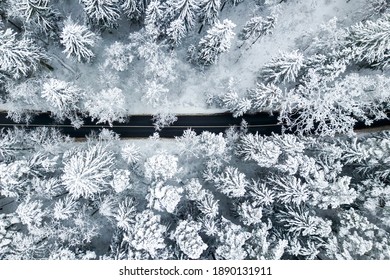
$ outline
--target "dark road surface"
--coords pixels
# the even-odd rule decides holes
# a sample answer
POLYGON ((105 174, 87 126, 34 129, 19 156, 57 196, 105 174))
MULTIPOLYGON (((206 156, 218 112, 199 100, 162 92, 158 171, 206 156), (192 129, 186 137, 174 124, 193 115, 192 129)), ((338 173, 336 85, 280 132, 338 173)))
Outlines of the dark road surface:
MULTIPOLYGON (((159 131, 160 137, 172 138, 176 136, 181 136, 184 130, 190 128, 198 134, 204 131, 208 131, 216 133, 223 132, 231 126, 235 125, 239 127, 243 119, 248 123, 248 131, 252 133, 258 132, 263 135, 270 135, 273 133, 281 134, 281 125, 277 124, 277 115, 271 116, 267 113, 261 113, 249 115, 244 115, 243 117, 235 118, 231 114, 223 113, 224 114, 204 115, 180 115, 174 124, 159 131)), ((122 138, 149 137, 156 131, 153 125, 152 116, 146 115, 131 116, 126 123, 120 123, 114 122, 112 127, 106 124, 97 124, 89 118, 84 118, 84 124, 80 129, 75 129, 69 121, 59 123, 50 117, 50 113, 42 113, 36 116, 28 125, 21 123, 18 124, 7 118, 5 112, 0 112, 0 128, 13 127, 13 126, 33 128, 42 126, 55 127, 71 137, 80 138, 84 137, 92 132, 98 132, 103 128, 107 128, 119 134, 122 138)), ((390 125, 390 120, 382 120, 374 123, 370 128, 381 127, 390 125)), ((358 123, 354 129, 363 129, 367 127, 362 123, 358 123)))
MULTIPOLYGON (((253 133, 257 131, 261 134, 270 135, 272 132, 277 133, 281 133, 281 126, 277 124, 277 116, 271 116, 265 112, 260 114, 246 115, 240 118, 234 118, 231 114, 197 115, 184 115, 178 116, 178 120, 174 124, 159 131, 160 137, 171 138, 175 136, 181 136, 184 130, 190 128, 198 134, 205 130, 216 133, 223 132, 231 126, 235 125, 239 126, 244 118, 248 124, 248 131, 253 133)), ((56 127, 71 137, 84 137, 92 132, 98 132, 103 128, 107 128, 119 134, 122 138, 139 137, 149 137, 156 131, 153 125, 152 116, 146 115, 131 116, 126 123, 120 123, 114 122, 112 128, 107 124, 97 124, 89 118, 84 118, 84 124, 80 129, 75 129, 69 121, 59 123, 50 117, 50 113, 43 113, 38 115, 27 125, 24 123, 16 123, 6 117, 6 113, 0 113, 0 128, 18 126, 32 128, 40 126, 56 127)))

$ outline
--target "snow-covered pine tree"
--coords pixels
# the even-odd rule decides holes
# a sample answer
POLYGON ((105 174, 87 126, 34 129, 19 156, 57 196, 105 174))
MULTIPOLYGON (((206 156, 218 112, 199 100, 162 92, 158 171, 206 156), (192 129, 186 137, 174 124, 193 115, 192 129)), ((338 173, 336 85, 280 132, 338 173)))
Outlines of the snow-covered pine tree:
POLYGON ((21 38, 19 41, 16 37, 16 33, 13 32, 12 29, 7 29, 5 30, 0 30, 0 70, 6 74, 16 79, 17 79, 23 76, 26 76, 32 72, 37 70, 40 62, 45 57, 41 49, 30 39, 26 38, 21 38))
POLYGON ((177 116, 171 113, 158 113, 160 114, 153 115, 152 121, 153 119, 153 124, 156 130, 159 131, 163 128, 171 125, 175 122, 177 121, 177 116))
POLYGON ((145 16, 145 24, 150 26, 157 27, 162 23, 160 22, 163 17, 163 12, 162 5, 160 1, 161 0, 151 0, 146 9, 145 16))
POLYGON ((170 25, 167 29, 166 32, 167 35, 174 45, 178 45, 181 43, 181 39, 184 38, 187 32, 186 27, 183 20, 179 18, 170 23, 170 25))
POLYGON ((260 72, 259 78, 263 81, 267 83, 275 83, 294 82, 298 76, 299 72, 304 64, 304 59, 303 55, 298 50, 287 53, 288 52, 280 52, 277 57, 272 58, 270 62, 264 65, 260 72))
POLYGON ((107 122, 111 127, 114 121, 124 122, 127 115, 127 111, 125 105, 125 96, 122 90, 115 87, 103 90, 98 94, 94 96, 86 102, 86 107, 90 116, 93 120, 97 120, 97 123, 103 123, 107 122))
POLYGON ((221 1, 219 0, 201 0, 200 4, 199 5, 200 11, 200 15, 202 24, 208 24, 213 25, 217 20, 219 13, 219 12, 221 5, 221 1))
POLYGON ((140 155, 140 151, 138 147, 133 143, 132 143, 124 146, 121 150, 121 155, 122 157, 127 163, 132 165, 138 163, 136 162, 140 161, 141 156, 140 155))
POLYGON ((154 181, 165 181, 174 177, 178 171, 178 158, 172 155, 164 153, 154 155, 147 159, 144 165, 145 174, 145 178, 154 181))
POLYGON ((44 31, 49 31, 47 30, 53 29, 54 25, 51 19, 55 14, 50 5, 50 0, 14 0, 10 2, 9 12, 9 16, 12 17, 22 18, 26 24, 32 23, 36 25, 44 31))
POLYGON ((281 89, 272 83, 266 84, 261 83, 257 83, 255 88, 249 91, 249 97, 251 101, 252 105, 252 110, 260 112, 270 112, 279 111, 283 97, 283 93, 281 89))
POLYGON ((73 198, 77 199, 81 197, 88 198, 105 190, 105 187, 109 185, 110 181, 109 179, 112 175, 111 168, 114 164, 114 154, 101 144, 97 144, 89 147, 85 150, 82 150, 76 153, 68 159, 65 160, 63 173, 62 177, 63 183, 65 187, 73 198))
POLYGON ((169 89, 164 86, 164 85, 153 80, 152 81, 148 80, 146 82, 146 90, 145 95, 141 98, 145 99, 147 103, 152 105, 153 107, 157 107, 157 105, 162 103, 166 100, 169 89))
POLYGON ((227 109, 231 112, 233 112, 233 117, 239 117, 251 109, 252 105, 251 100, 245 97, 239 97, 237 92, 235 91, 229 91, 221 97, 222 106, 227 109))
POLYGON ((60 41, 65 47, 64 53, 66 53, 68 58, 71 56, 76 56, 79 62, 83 60, 89 62, 94 55, 91 49, 94 46, 97 39, 97 35, 89 30, 87 27, 73 22, 71 18, 69 18, 64 22, 64 27, 60 35, 61 39, 60 41))
POLYGON ((134 57, 131 51, 131 46, 129 45, 124 44, 121 42, 115 41, 115 42, 105 49, 105 53, 104 54, 106 58, 104 65, 105 67, 109 66, 113 69, 117 70, 118 71, 124 71, 128 69, 128 65, 132 62, 134 57))
POLYGON ((215 179, 215 183, 218 190, 223 193, 232 198, 245 196, 246 188, 249 184, 244 173, 241 172, 236 168, 229 166, 225 168, 223 173, 218 175, 215 179))
POLYGON ((275 143, 272 138, 265 137, 260 135, 256 131, 256 134, 247 134, 242 136, 235 152, 239 156, 243 157, 245 161, 252 160, 256 161, 259 166, 268 168, 275 165, 277 163, 282 152, 278 144, 275 143))
POLYGON ((245 40, 251 39, 253 40, 252 44, 256 42, 260 37, 267 35, 272 34, 272 32, 275 27, 277 20, 276 16, 272 15, 264 19, 264 18, 259 16, 251 18, 245 25, 242 30, 241 35, 242 39, 245 40))
POLYGON ((235 34, 233 30, 236 25, 232 21, 225 19, 222 23, 217 20, 214 26, 207 31, 207 35, 202 38, 199 43, 198 48, 198 56, 200 63, 206 65, 210 65, 216 63, 219 55, 220 54, 228 51, 231 46, 231 41, 235 34))
POLYGON ((118 3, 118 0, 79 0, 84 6, 84 10, 89 20, 94 24, 100 26, 107 27, 111 28, 116 26, 116 22, 120 19, 120 11, 118 3))
POLYGON ((56 79, 51 78, 43 84, 42 92, 41 96, 45 99, 50 107, 52 114, 60 119, 68 118, 73 119, 77 110, 79 110, 79 102, 83 95, 82 90, 75 86, 71 83, 56 79))
POLYGON ((350 29, 349 40, 355 59, 359 62, 363 61, 369 64, 379 64, 383 66, 388 66, 390 55, 390 15, 384 15, 384 16, 375 21, 368 20, 363 23, 361 22, 355 25, 350 29))
POLYGON ((120 8, 121 7, 127 17, 132 20, 136 20, 136 21, 140 20, 143 15, 145 11, 145 6, 143 5, 147 2, 143 0, 121 0, 120 8))
POLYGON ((132 230, 126 238, 131 246, 138 250, 144 250, 149 253, 152 258, 159 259, 159 251, 167 246, 164 241, 167 228, 166 226, 161 224, 161 215, 155 215, 152 210, 147 209, 142 212, 138 213, 135 217, 135 222, 132 230))
POLYGON ((200 229, 202 227, 200 223, 193 221, 181 220, 177 226, 173 235, 176 241, 180 248, 189 258, 194 259, 198 259, 201 255, 208 246, 204 243, 199 233, 200 229))
POLYGON ((196 23, 196 19, 199 8, 199 1, 197 0, 174 0, 172 4, 173 4, 173 8, 176 14, 177 13, 178 14, 178 18, 182 20, 183 21, 187 31, 191 29, 195 24, 196 23))

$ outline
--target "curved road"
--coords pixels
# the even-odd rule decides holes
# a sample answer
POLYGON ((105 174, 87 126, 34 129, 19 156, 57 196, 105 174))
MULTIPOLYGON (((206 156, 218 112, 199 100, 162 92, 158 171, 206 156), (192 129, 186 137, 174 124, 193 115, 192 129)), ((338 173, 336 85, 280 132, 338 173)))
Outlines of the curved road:
MULTIPOLYGON (((184 130, 190 128, 198 134, 204 131, 208 131, 216 133, 223 132, 232 125, 239 126, 244 118, 248 124, 248 131, 253 133, 257 132, 263 135, 269 135, 272 133, 281 133, 281 125, 277 123, 277 115, 271 116, 267 113, 260 113, 249 115, 244 115, 243 117, 235 118, 231 114, 225 113, 220 114, 206 115, 180 115, 175 123, 169 127, 163 128, 159 133, 161 137, 171 138, 182 135, 184 130)), ((151 115, 139 115, 129 117, 128 121, 124 123, 120 123, 114 122, 112 127, 106 124, 97 124, 89 118, 84 118, 84 124, 81 128, 76 129, 67 121, 59 123, 50 117, 50 113, 42 113, 36 116, 31 123, 16 123, 6 117, 6 112, 0 112, 0 128, 11 127, 15 126, 32 128, 42 126, 55 127, 71 137, 79 138, 84 137, 92 132, 98 132, 103 128, 108 128, 117 133, 123 138, 136 137, 150 137, 155 131, 151 115)), ((370 128, 380 127, 390 125, 390 120, 382 120, 374 123, 370 128)), ((363 123, 358 123, 355 127, 357 130, 367 128, 363 123)))

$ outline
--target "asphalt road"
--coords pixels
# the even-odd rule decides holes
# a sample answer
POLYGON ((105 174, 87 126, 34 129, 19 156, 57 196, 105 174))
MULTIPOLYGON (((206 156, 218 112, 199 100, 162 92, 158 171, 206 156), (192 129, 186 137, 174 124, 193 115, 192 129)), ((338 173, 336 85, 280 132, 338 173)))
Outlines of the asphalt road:
MULTIPOLYGON (((198 134, 205 130, 216 133, 223 132, 231 126, 235 125, 239 127, 244 118, 248 124, 248 131, 255 133, 256 131, 264 135, 269 135, 272 133, 281 133, 281 126, 277 124, 277 116, 271 116, 266 113, 260 113, 252 115, 245 115, 239 118, 235 118, 230 114, 216 114, 207 116, 203 115, 184 115, 178 116, 178 120, 174 124, 159 131, 160 137, 170 138, 182 135, 184 130, 190 128, 198 134)), ((114 122, 112 128, 107 124, 97 124, 89 118, 84 118, 84 124, 80 129, 75 129, 69 121, 59 123, 50 117, 50 113, 43 113, 36 116, 28 125, 25 123, 16 123, 6 117, 6 113, 0 113, 0 128, 18 126, 32 128, 40 126, 56 127, 71 137, 84 137, 92 132, 98 132, 103 128, 107 128, 119 134, 122 138, 135 137, 149 137, 156 131, 153 125, 152 116, 148 115, 142 115, 132 116, 124 123, 114 122)))
MULTIPOLYGON (((281 134, 281 125, 277 124, 277 115, 271 116, 267 113, 260 113, 234 118, 232 114, 222 113, 224 114, 204 115, 180 115, 174 124, 159 131, 160 137, 171 138, 182 135, 184 130, 190 128, 198 134, 204 131, 208 131, 216 133, 225 132, 231 125, 240 126, 243 119, 248 123, 248 131, 252 133, 258 132, 263 135, 270 135, 273 133, 281 134)), ((0 112, 0 128, 11 127, 15 126, 31 128, 43 126, 55 127, 71 137, 82 138, 94 132, 98 132, 103 128, 107 128, 117 133, 123 138, 149 137, 156 131, 153 125, 152 116, 148 115, 142 115, 132 116, 124 123, 120 123, 114 122, 112 127, 106 124, 97 124, 89 118, 84 118, 84 124, 81 128, 76 129, 71 125, 70 121, 65 121, 60 123, 50 117, 50 113, 42 113, 36 116, 28 125, 25 123, 16 123, 6 117, 6 112, 0 112)), ((390 126, 390 120, 382 120, 374 123, 369 129, 390 126)), ((359 122, 355 127, 356 130, 362 130, 368 128, 363 123, 359 122)))

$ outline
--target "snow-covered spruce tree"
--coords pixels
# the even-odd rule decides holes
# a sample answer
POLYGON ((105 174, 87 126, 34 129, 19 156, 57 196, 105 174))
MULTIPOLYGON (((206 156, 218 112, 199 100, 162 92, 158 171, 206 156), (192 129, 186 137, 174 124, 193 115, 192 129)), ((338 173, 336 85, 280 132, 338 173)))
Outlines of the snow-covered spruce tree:
POLYGON ((142 98, 147 101, 146 102, 156 108, 158 104, 162 103, 166 100, 169 89, 164 86, 164 84, 154 81, 156 80, 149 81, 151 80, 147 80, 146 83, 146 92, 144 96, 142 98))
POLYGON ((263 112, 268 112, 272 113, 272 112, 280 110, 281 103, 284 97, 283 95, 283 91, 278 87, 272 83, 266 84, 261 83, 257 83, 254 89, 249 90, 249 98, 252 105, 251 109, 254 111, 263 112))
POLYGON ((349 62, 349 60, 343 58, 335 57, 332 55, 315 54, 314 56, 308 57, 304 64, 304 69, 306 73, 302 75, 307 75, 309 71, 314 71, 320 75, 324 81, 329 81, 329 82, 333 81, 338 77, 344 73, 349 62))
POLYGON ((89 20, 94 24, 100 26, 107 27, 111 28, 116 26, 116 22, 120 19, 120 12, 118 0, 79 0, 84 6, 84 10, 89 20))
POLYGON ((220 97, 218 101, 222 107, 227 109, 231 112, 233 113, 233 117, 238 117, 249 111, 252 107, 251 100, 245 97, 240 97, 235 86, 235 82, 234 78, 230 78, 228 84, 227 88, 227 92, 223 94, 220 97))
POLYGON ((47 31, 54 28, 54 24, 52 21, 52 17, 56 15, 51 6, 50 0, 14 0, 10 2, 9 12, 9 16, 23 19, 26 24, 30 24, 32 23, 37 26, 44 31, 47 31))
POLYGON ((177 121, 177 117, 174 114, 170 113, 160 113, 158 114, 153 116, 152 121, 153 119, 153 124, 156 130, 159 131, 165 127, 172 125, 173 123, 177 121))
POLYGON ((38 200, 32 200, 28 197, 21 203, 20 203, 18 207, 15 211, 19 218, 22 224, 26 225, 29 229, 29 230, 35 227, 40 227, 43 221, 45 214, 42 201, 38 200))
POLYGON ((136 164, 141 158, 139 147, 138 147, 133 143, 132 143, 124 146, 121 150, 121 155, 124 160, 129 164, 136 164))
POLYGON ((196 21, 197 14, 199 10, 199 1, 195 0, 173 0, 172 3, 172 7, 176 14, 178 14, 178 18, 183 21, 184 24, 187 31, 189 30, 195 25, 196 21))
POLYGON ((187 32, 185 24, 183 20, 179 18, 170 23, 170 26, 167 28, 166 33, 170 40, 174 45, 178 45, 181 43, 181 39, 184 38, 187 32))
POLYGON ((163 17, 163 9, 160 0, 151 0, 146 9, 145 16, 145 24, 149 26, 151 28, 156 28, 158 29, 161 23, 161 21, 163 17))
POLYGON ((260 71, 259 79, 263 82, 268 83, 275 83, 294 82, 298 76, 299 72, 304 64, 304 57, 298 50, 287 53, 288 52, 280 52, 278 56, 273 58, 270 62, 264 65, 260 71))
POLYGON ((200 41, 198 45, 198 56, 200 64, 209 65, 216 63, 220 54, 228 51, 231 46, 231 41, 235 34, 233 30, 236 25, 226 18, 222 23, 218 21, 207 31, 207 35, 203 37, 200 41))
POLYGON ((219 204, 219 200, 215 199, 214 195, 210 192, 212 191, 205 190, 204 192, 200 193, 201 197, 197 198, 197 207, 205 217, 213 218, 217 217, 220 211, 219 204))
POLYGON ((134 55, 132 54, 131 47, 132 46, 124 44, 121 42, 115 41, 115 42, 105 49, 104 55, 106 58, 104 64, 105 67, 109 66, 111 68, 118 71, 124 71, 128 69, 129 64, 133 61, 134 55))
POLYGON ((276 238, 272 231, 273 226, 270 220, 268 220, 268 223, 263 223, 261 222, 255 226, 251 233, 251 236, 248 240, 244 246, 245 249, 248 253, 248 258, 258 260, 279 260, 283 255, 288 245, 288 241, 284 239, 280 239, 276 238))
POLYGON ((127 111, 125 107, 125 97, 122 90, 117 87, 103 90, 98 94, 94 96, 86 102, 86 107, 89 114, 93 120, 97 120, 97 123, 108 123, 111 127, 114 121, 124 122, 127 115, 127 111))
POLYGON ((208 24, 213 25, 217 20, 219 13, 219 12, 221 5, 221 1, 219 0, 201 0, 200 5, 199 3, 201 23, 202 22, 204 24, 208 24))
POLYGON ((77 24, 73 22, 71 18, 69 18, 64 22, 64 27, 60 35, 61 38, 60 43, 65 46, 65 50, 62 52, 66 53, 68 58, 71 56, 76 56, 78 61, 80 62, 83 60, 89 62, 94 56, 92 49, 94 46, 98 37, 95 33, 91 32, 86 26, 77 24))
POLYGON ((131 231, 132 227, 133 226, 135 222, 136 210, 136 203, 134 198, 126 197, 119 205, 117 212, 114 217, 115 217, 117 223, 117 227, 127 232, 131 231))
POLYGON ((179 222, 177 226, 173 235, 180 249, 191 259, 199 259, 204 250, 208 247, 203 241, 199 234, 201 228, 201 224, 194 221, 183 220, 179 222))
POLYGON ((289 98, 286 98, 281 110, 279 119, 286 124, 289 129, 293 128, 298 132, 302 134, 307 133, 313 133, 324 135, 333 135, 336 133, 353 133, 353 126, 359 120, 364 121, 366 125, 370 125, 373 120, 385 118, 386 105, 390 97, 386 92, 389 87, 389 83, 388 78, 381 76, 364 76, 355 74, 349 75, 332 86, 322 80, 320 76, 311 70, 302 84, 288 93, 289 98), (292 117, 298 110, 300 113, 299 118, 292 117))
POLYGON ((301 181, 300 179, 293 176, 282 177, 269 179, 270 183, 272 189, 275 189, 276 193, 276 199, 282 204, 294 204, 298 206, 302 204, 307 202, 312 196, 312 192, 310 189, 309 185, 301 181))
POLYGON ((384 15, 384 16, 375 21, 369 20, 363 23, 361 22, 350 28, 349 40, 352 51, 355 58, 358 62, 366 62, 371 65, 374 64, 379 64, 384 66, 388 66, 390 55, 389 53, 390 49, 390 15, 384 15))
POLYGON ((73 197, 68 195, 63 199, 59 199, 59 200, 55 202, 53 209, 53 216, 55 220, 66 220, 72 217, 75 212, 76 212, 77 208, 77 202, 75 201, 73 197))
POLYGON ((124 11, 125 14, 129 19, 137 21, 141 19, 145 11, 144 3, 146 3, 146 1, 142 0, 121 0, 120 8, 124 11))
POLYGON ((13 32, 12 29, 7 29, 5 30, 0 30, 0 71, 1 71, 14 78, 17 79, 23 76, 28 76, 32 72, 37 70, 40 62, 45 57, 41 49, 35 45, 35 43, 31 39, 25 38, 21 38, 19 41, 16 37, 16 33, 13 32))
POLYGON ((130 171, 126 169, 118 169, 113 171, 113 178, 110 184, 112 186, 116 193, 119 193, 131 187, 130 182, 130 171))
POLYGON ((268 139, 260 135, 256 131, 256 134, 249 134, 243 135, 241 139, 235 152, 237 155, 243 157, 244 160, 252 160, 256 161, 259 166, 264 167, 269 167, 273 166, 277 163, 282 152, 280 148, 272 139, 268 139))
POLYGON ((164 153, 154 155, 147 159, 144 165, 145 173, 145 177, 149 180, 156 181, 160 180, 165 181, 174 177, 178 171, 178 159, 176 156, 164 153))
MULTIPOLYGON (((0 131, 0 161, 2 162, 6 161, 6 162, 17 155, 19 151, 23 150, 23 143, 22 138, 18 137, 17 133, 14 131, 10 129, 6 129, 6 131, 3 127, 0 131)), ((24 149, 28 149, 27 147, 24 149)))
POLYGON ((131 230, 125 238, 129 243, 133 247, 137 250, 143 250, 150 254, 151 258, 159 259, 159 251, 167 246, 165 245, 164 238, 167 227, 161 224, 161 215, 155 215, 152 210, 144 210, 143 212, 139 213, 135 216, 135 220, 134 225, 131 230))
POLYGON ((330 258, 347 260, 358 259, 364 259, 381 260, 390 258, 389 250, 390 246, 389 237, 389 233, 375 225, 359 212, 351 208, 351 209, 344 211, 338 213, 338 220, 340 220, 340 224, 338 232, 332 241, 334 242, 334 246, 329 246, 328 253, 330 258), (332 248, 338 248, 337 251, 332 248))
POLYGON ((81 89, 80 89, 71 83, 56 79, 51 78, 43 84, 41 96, 45 99, 50 107, 49 109, 52 113, 52 114, 60 119, 69 118, 72 120, 76 120, 77 118, 76 113, 79 109, 79 103, 82 98, 84 94, 81 89))
POLYGON ((261 219, 263 215, 262 213, 263 209, 262 207, 248 201, 244 201, 244 202, 238 204, 237 207, 237 212, 239 216, 239 218, 242 222, 243 224, 248 226, 257 224, 261 223, 261 219))
POLYGON ((246 179, 245 174, 237 170, 239 169, 229 166, 225 168, 223 173, 218 175, 215 179, 215 184, 217 189, 221 192, 232 198, 245 196, 246 188, 249 183, 246 179))
POLYGON ((276 16, 268 16, 268 17, 264 19, 263 17, 254 17, 249 20, 245 25, 241 33, 241 38, 244 40, 252 39, 253 43, 257 41, 260 37, 267 35, 272 34, 272 32, 275 27, 277 19, 276 16))
POLYGON ((88 198, 105 190, 105 189, 110 183, 109 179, 112 175, 111 168, 114 164, 114 155, 101 144, 97 144, 89 147, 86 150, 82 150, 76 153, 68 159, 65 159, 62 178, 65 188, 69 191, 70 195, 76 199, 83 197, 88 198))
POLYGON ((243 247, 246 241, 250 238, 251 234, 245 231, 241 226, 234 224, 230 221, 222 217, 221 226, 220 224, 221 229, 218 233, 218 245, 216 251, 216 255, 217 259, 234 260, 242 260, 246 258, 247 254, 243 247))
POLYGON ((189 129, 188 129, 183 132, 183 135, 179 137, 175 137, 175 139, 181 155, 185 155, 188 159, 188 157, 192 157, 199 158, 200 156, 198 151, 199 147, 198 146, 199 142, 199 138, 193 130, 189 129))
POLYGON ((159 182, 149 189, 149 192, 146 198, 148 202, 148 207, 162 212, 174 213, 175 210, 182 198, 183 188, 175 186, 167 185, 163 185, 163 182, 159 182))

